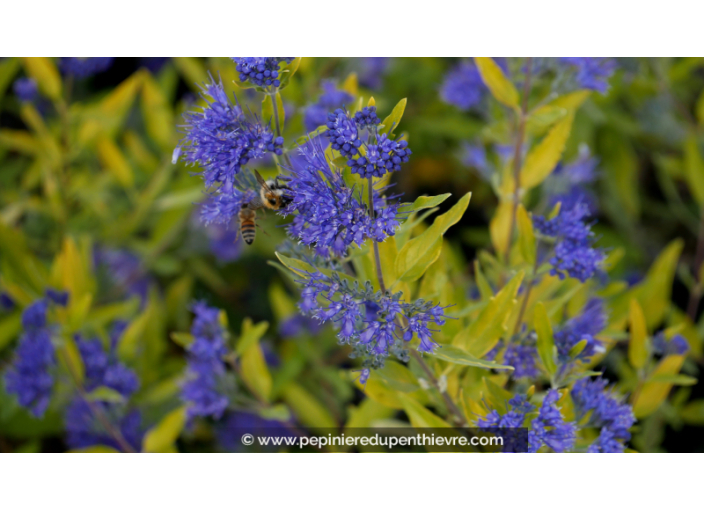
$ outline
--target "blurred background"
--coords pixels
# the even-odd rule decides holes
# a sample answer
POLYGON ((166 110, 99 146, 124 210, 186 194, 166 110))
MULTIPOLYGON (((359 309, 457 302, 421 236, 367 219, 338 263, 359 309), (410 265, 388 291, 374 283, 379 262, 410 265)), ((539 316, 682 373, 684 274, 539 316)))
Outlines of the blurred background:
MULTIPOLYGON (((230 330, 240 332, 246 319, 270 324, 261 342, 268 366, 272 367, 274 392, 285 405, 271 407, 268 416, 236 415, 209 427, 198 425, 188 429, 178 441, 180 451, 231 451, 226 427, 273 418, 288 421, 290 410, 331 425, 342 423, 351 406, 361 408, 362 394, 348 372, 355 366, 336 342, 334 332, 296 314, 298 292, 293 281, 273 263, 275 250, 285 239, 282 220, 271 213, 260 222, 264 231, 250 247, 235 239, 237 227, 203 226, 198 219, 199 203, 204 200, 202 181, 184 163, 171 164, 182 114, 200 101, 198 86, 217 74, 242 105, 259 113, 260 99, 232 84, 237 72, 228 58, 106 58, 82 67, 58 60, 4 58, 0 63, 0 320, 0 367, 10 363, 21 330, 20 312, 49 286, 60 287, 74 270, 70 284, 91 289, 90 314, 66 318, 68 324, 88 324, 97 335, 109 335, 116 321, 126 320, 129 335, 146 339, 147 349, 127 358, 141 381, 134 400, 148 429, 178 404, 180 378, 185 364, 182 336, 190 328, 191 314, 185 312, 196 299, 225 310, 230 330), (296 407, 312 401, 307 411, 296 407)), ((601 248, 623 252, 614 274, 629 286, 638 282, 667 243, 679 237, 685 244, 675 273, 668 315, 674 321, 688 313, 692 323, 684 333, 692 349, 683 370, 696 377, 702 362, 701 260, 696 261, 704 201, 704 58, 665 59, 613 59, 614 71, 603 90, 595 90, 578 111, 562 165, 582 165, 593 212, 601 248)), ((504 113, 480 82, 455 91, 452 74, 470 59, 420 58, 303 58, 295 78, 282 94, 286 113, 285 147, 324 122, 327 112, 358 96, 374 96, 379 112, 388 112, 401 97, 409 99, 401 126, 414 153, 403 172, 394 173, 395 190, 411 200, 420 195, 474 193, 466 216, 447 234, 460 260, 469 261, 491 244, 488 225, 497 204, 491 176, 512 144, 504 113)), ((667 403, 640 425, 635 442, 645 451, 704 451, 704 385, 676 387, 667 403)), ((33 417, 0 384, 0 451, 66 451, 62 403, 70 399, 68 385, 40 420, 33 417)), ((573 86, 574 70, 555 66, 551 59, 534 59, 542 77, 536 86, 548 98, 573 86)), ((523 59, 496 59, 520 85, 523 59)), ((619 379, 619 357, 606 364, 608 379, 619 379)), ((564 187, 558 167, 547 186, 564 187)), ((263 173, 275 172, 273 159, 257 165, 263 173)), ((544 198, 535 197, 528 209, 544 206, 544 198)))

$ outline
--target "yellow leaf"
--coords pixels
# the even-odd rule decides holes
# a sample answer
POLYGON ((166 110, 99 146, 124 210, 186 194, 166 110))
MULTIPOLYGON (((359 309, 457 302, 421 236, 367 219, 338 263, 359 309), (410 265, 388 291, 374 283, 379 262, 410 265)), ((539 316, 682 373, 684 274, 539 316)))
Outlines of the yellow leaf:
POLYGON ((132 188, 134 179, 131 167, 120 150, 114 142, 103 135, 97 143, 97 151, 98 157, 102 165, 110 171, 121 185, 126 188, 132 188))
POLYGON ((497 253, 502 255, 506 253, 509 244, 511 232, 511 219, 513 207, 512 203, 508 201, 502 201, 497 208, 491 221, 489 226, 492 243, 497 253))
POLYGON ((353 72, 353 73, 349 74, 343 83, 341 88, 347 92, 354 97, 357 97, 358 93, 358 79, 357 74, 353 72))
POLYGON ((630 339, 628 351, 628 356, 630 364, 636 369, 640 369, 644 367, 648 359, 647 332, 645 317, 641 308, 637 300, 632 299, 630 303, 630 339))
POLYGON ((62 84, 60 74, 51 59, 43 57, 25 57, 22 60, 26 73, 36 81, 40 89, 50 98, 55 101, 61 99, 62 89, 62 84))
POLYGON ((247 387, 261 399, 268 402, 270 397, 272 385, 272 378, 267 366, 265 359, 260 346, 255 342, 248 347, 241 355, 241 376, 247 387))
POLYGON ((145 434, 143 442, 143 451, 146 452, 156 453, 170 451, 173 445, 179 436, 185 425, 187 415, 185 405, 168 414, 155 426, 145 434))
POLYGON ((517 223, 519 235, 519 246, 523 257, 526 262, 532 265, 535 263, 536 251, 536 242, 532 222, 523 204, 519 204, 517 211, 517 223))
POLYGON ((554 359, 554 353, 555 347, 552 327, 544 303, 540 302, 535 306, 534 316, 534 320, 537 337, 537 349, 540 357, 546 369, 552 376, 556 371, 556 365, 554 359))
POLYGON ((482 79, 493 95, 498 101, 516 110, 519 110, 519 96, 517 91, 509 79, 506 78, 501 69, 491 58, 485 57, 475 57, 474 59, 482 79))
POLYGON ((173 148, 173 139, 175 131, 174 126, 174 121, 172 108, 157 82, 152 77, 149 73, 145 75, 142 91, 142 111, 145 122, 146 130, 151 139, 155 141, 162 150, 169 150, 173 148))
POLYGON ((561 158, 571 130, 574 114, 569 114, 552 128, 539 144, 532 149, 528 154, 521 170, 521 186, 527 190, 542 183, 551 173, 561 158))
POLYGON ((327 409, 316 398, 303 388, 294 383, 289 383, 282 391, 282 395, 284 400, 292 410, 300 423, 306 426, 318 428, 337 428, 337 424, 327 409))
MULTIPOLYGON (((640 391, 636 394, 633 406, 633 410, 636 418, 641 419, 655 412, 665 399, 674 384, 670 382, 654 382, 649 380, 645 383, 640 391)), ((670 376, 678 373, 684 361, 685 356, 668 356, 662 360, 649 379, 654 379, 661 376, 670 376)))
POLYGON ((411 397, 400 393, 398 396, 402 404, 404 410, 408 416, 412 426, 419 429, 426 428, 449 428, 452 426, 444 420, 433 413, 411 397))

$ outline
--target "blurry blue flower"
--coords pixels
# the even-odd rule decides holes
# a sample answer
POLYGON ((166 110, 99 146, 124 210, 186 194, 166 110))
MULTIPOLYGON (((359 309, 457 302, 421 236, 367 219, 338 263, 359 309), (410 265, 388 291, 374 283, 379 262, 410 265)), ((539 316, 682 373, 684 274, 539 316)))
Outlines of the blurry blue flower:
POLYGON ((366 145, 366 155, 360 155, 356 158, 351 158, 347 163, 353 173, 359 174, 360 177, 367 178, 372 176, 381 177, 388 172, 399 171, 403 162, 408 162, 411 151, 408 147, 408 143, 404 140, 396 141, 389 139, 385 133, 378 137, 375 144, 366 145))
POLYGON ((559 399, 559 393, 555 390, 550 389, 545 396, 537 418, 532 421, 528 436, 529 444, 529 452, 534 453, 538 451, 543 444, 557 452, 563 452, 573 448, 576 437, 576 424, 572 422, 565 422, 556 404, 559 399))
POLYGON ((581 88, 594 90, 603 93, 608 90, 608 80, 614 73, 616 69, 616 62, 610 58, 586 57, 560 57, 562 63, 574 67, 576 71, 576 81, 581 88))
POLYGON ((76 342, 85 367, 85 390, 91 391, 101 386, 107 387, 116 391, 127 399, 139 389, 139 381, 135 373, 118 360, 114 344, 107 352, 104 348, 102 343, 99 339, 85 340, 78 337, 76 342))
POLYGON ((537 377, 539 373, 536 362, 538 353, 535 345, 529 344, 512 343, 507 348, 503 356, 504 363, 515 368, 511 375, 512 379, 527 378, 533 378, 537 377))
POLYGON ((38 91, 38 87, 36 81, 31 78, 18 78, 13 85, 13 90, 18 99, 23 102, 32 102, 37 97, 38 91))
POLYGON ((5 378, 7 393, 16 394, 20 405, 28 409, 34 416, 39 417, 43 416, 49 404, 54 380, 50 372, 56 364, 55 352, 51 339, 51 332, 47 325, 46 315, 48 304, 45 300, 38 300, 25 309, 22 315, 22 324, 25 331, 21 337, 14 362, 7 372, 5 378))
POLYGON ((598 159, 592 156, 588 146, 581 145, 578 158, 573 162, 567 165, 559 164, 550 176, 545 185, 549 197, 548 206, 553 207, 557 202, 561 202, 563 208, 571 210, 580 202, 585 203, 592 215, 598 210, 598 200, 594 192, 586 186, 597 180, 598 175, 597 168, 599 163, 598 159))
POLYGON ((353 96, 346 91, 338 88, 333 81, 326 80, 322 83, 323 93, 319 98, 317 102, 306 109, 304 117, 304 127, 308 132, 313 131, 319 127, 325 125, 328 120, 328 113, 353 101, 353 96))
POLYGON ((240 82, 250 82, 261 87, 267 87, 271 86, 276 87, 280 87, 279 70, 281 62, 289 63, 294 60, 294 57, 231 57, 236 65, 236 69, 239 73, 240 82))
POLYGON ((595 337, 605 328, 607 316, 601 299, 594 298, 589 301, 580 315, 572 318, 560 329, 554 333, 554 337, 559 359, 563 364, 571 361, 569 353, 571 349, 581 341, 586 340, 586 346, 576 358, 587 362, 596 354, 604 351, 603 344, 595 337))
POLYGON ((441 98, 447 103, 455 106, 462 110, 466 111, 477 105, 480 101, 485 90, 486 90, 476 65, 472 62, 462 62, 451 70, 446 76, 440 92, 441 98))
POLYGON ((363 57, 355 59, 359 66, 358 77, 359 83, 364 86, 371 89, 377 89, 381 87, 384 75, 388 68, 391 59, 388 57, 363 57))
POLYGON ((108 69, 114 61, 114 57, 76 58, 78 57, 61 57, 59 60, 59 67, 62 73, 66 75, 72 75, 78 78, 85 78, 102 72, 108 69))
POLYGON ((294 314, 280 323, 279 328, 279 334, 284 338, 295 338, 302 334, 307 334, 315 337, 321 329, 319 321, 314 320, 306 316, 299 314, 294 314))
POLYGON ((154 74, 160 71, 163 66, 170 60, 170 57, 140 57, 140 66, 147 68, 150 72, 154 74))
POLYGON ((253 190, 242 192, 230 184, 226 184, 215 191, 201 207, 201 219, 204 224, 208 225, 212 223, 230 225, 232 219, 236 217, 240 211, 243 204, 247 203, 257 196, 253 190))
POLYGON ((612 391, 606 389, 607 381, 598 377, 592 380, 585 378, 576 382, 571 392, 572 399, 578 416, 582 417, 592 410, 589 420, 589 426, 603 429, 600 438, 590 447, 589 452, 623 452, 625 441, 629 440, 631 436, 629 430, 636 421, 630 405, 621 402, 621 398, 612 391), (605 428, 609 432, 604 432, 605 428))
POLYGON ((463 147, 462 163, 477 170, 481 177, 487 181, 491 179, 492 169, 489 164, 484 146, 480 144, 475 144, 465 143, 463 147))
POLYGON ((591 247, 594 236, 588 224, 583 221, 591 215, 588 207, 583 202, 579 202, 571 209, 561 208, 559 214, 554 219, 548 220, 541 216, 533 216, 533 225, 542 235, 555 238, 554 254, 549 261, 552 266, 550 273, 564 279, 566 274, 583 282, 592 276, 600 267, 605 257, 602 251, 591 247))
POLYGON ((525 395, 518 394, 508 401, 509 409, 504 415, 500 415, 497 410, 491 410, 485 418, 480 418, 477 422, 477 426, 482 430, 488 432, 500 432, 501 436, 504 440, 502 451, 506 453, 511 453, 526 452, 528 448, 527 435, 522 435, 511 429, 524 429, 524 424, 527 414, 531 413, 535 410, 535 406, 528 401, 525 395))
POLYGON ((327 123, 329 110, 328 108, 319 104, 314 104, 306 108, 304 115, 304 126, 306 131, 310 132, 327 123))
POLYGON ((214 222, 206 226, 206 232, 209 242, 210 250, 220 263, 227 263, 236 260, 241 256, 243 247, 242 239, 238 232, 238 228, 232 220, 228 225, 214 222))
POLYGON ((243 450, 241 438, 244 433, 273 436, 271 437, 293 437, 297 436, 293 428, 294 424, 290 421, 286 422, 270 419, 263 418, 256 414, 249 412, 240 411, 226 413, 223 419, 219 421, 215 428, 215 434, 220 445, 223 449, 229 452, 238 452, 243 450))
POLYGON ((16 306, 14 301, 9 294, 4 292, 0 292, 0 309, 7 311, 12 310, 16 306))
POLYGON ((207 188, 217 183, 233 184, 235 175, 251 160, 261 158, 268 152, 282 155, 283 138, 274 136, 270 129, 256 121, 250 121, 244 116, 240 107, 232 104, 224 90, 221 79, 218 83, 211 76, 211 82, 201 86, 202 91, 201 96, 208 104, 199 111, 190 111, 184 114, 185 125, 183 127, 185 135, 175 150, 173 156, 174 163, 180 158, 193 165, 198 164, 203 168, 201 175, 207 188))
POLYGON ((374 205, 375 217, 371 218, 369 212, 360 197, 356 197, 353 189, 347 187, 339 170, 330 168, 319 142, 313 141, 301 147, 300 152, 304 161, 291 169, 291 179, 288 183, 293 200, 281 213, 285 215, 296 214, 288 228, 289 235, 306 245, 315 247, 319 254, 325 256, 331 252, 338 256, 344 254, 351 244, 361 245, 369 236, 380 242, 393 235, 399 224, 398 204, 390 204, 375 191, 374 205))
POLYGON ((119 299, 125 296, 138 296, 143 305, 146 301, 152 280, 148 275, 142 262, 137 255, 125 250, 113 249, 102 247, 95 247, 93 254, 93 261, 99 277, 107 283, 99 287, 108 289, 109 294, 112 299, 119 299))
POLYGON ((219 320, 220 311, 200 302, 193 305, 193 311, 195 315, 191 330, 194 340, 187 348, 188 360, 186 375, 186 380, 182 388, 182 399, 189 404, 187 413, 190 418, 197 416, 211 416, 217 419, 221 418, 227 408, 229 402, 223 387, 223 379, 226 372, 224 357, 227 352, 225 344, 225 332, 219 320))
POLYGON ((51 288, 47 288, 45 293, 46 297, 54 303, 61 306, 66 307, 68 303, 69 299, 69 293, 66 291, 58 291, 51 288))
POLYGON ((123 404, 114 404, 102 402, 96 402, 92 404, 93 408, 81 398, 75 398, 67 408, 64 415, 64 419, 66 431, 66 441, 69 447, 73 449, 85 448, 96 445, 104 445, 121 451, 123 447, 95 416, 94 409, 103 414, 115 430, 119 431, 123 439, 136 451, 140 451, 144 432, 142 428, 141 413, 136 410, 128 411, 123 404))
POLYGON ((689 350, 689 344, 685 338, 679 334, 674 335, 669 341, 667 341, 663 332, 660 332, 653 336, 653 352, 656 354, 665 356, 670 355, 685 355, 689 350))

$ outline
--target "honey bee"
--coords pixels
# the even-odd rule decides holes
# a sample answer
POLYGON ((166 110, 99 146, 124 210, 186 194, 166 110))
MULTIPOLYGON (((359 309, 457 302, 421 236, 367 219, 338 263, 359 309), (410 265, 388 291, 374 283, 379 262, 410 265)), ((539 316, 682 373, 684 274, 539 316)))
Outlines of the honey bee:
POLYGON ((257 182, 260 184, 260 196, 261 204, 268 209, 279 210, 290 204, 292 200, 289 194, 290 189, 285 183, 281 182, 280 176, 266 181, 262 177, 257 170, 254 170, 257 182))
POLYGON ((290 189, 285 183, 281 182, 279 177, 265 181, 256 169, 254 172, 257 181, 261 187, 259 197, 254 199, 249 202, 242 204, 238 217, 240 224, 240 231, 245 242, 250 245, 254 242, 256 231, 256 210, 261 209, 263 207, 273 210, 279 210, 287 206, 292 200, 288 193, 290 189))

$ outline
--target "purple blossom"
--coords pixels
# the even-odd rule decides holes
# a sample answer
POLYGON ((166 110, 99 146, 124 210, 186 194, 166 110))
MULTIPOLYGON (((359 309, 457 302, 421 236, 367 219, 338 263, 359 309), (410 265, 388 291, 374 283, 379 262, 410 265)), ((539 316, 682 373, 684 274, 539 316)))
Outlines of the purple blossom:
POLYGON ((13 85, 13 90, 18 99, 22 102, 31 102, 35 100, 38 94, 38 87, 36 81, 31 78, 18 78, 13 85))
POLYGON ((670 355, 685 355, 689 350, 689 344, 683 336, 679 334, 674 335, 669 341, 667 341, 663 332, 660 332, 653 337, 653 352, 656 354, 665 356, 670 355))
POLYGON ((604 93, 607 91, 609 86, 608 81, 614 73, 617 67, 616 62, 611 58, 585 57, 563 57, 559 60, 565 65, 573 67, 576 71, 576 81, 581 88, 589 89, 604 93))
POLYGON ((282 62, 289 63, 294 60, 294 57, 231 57, 236 65, 236 69, 239 73, 240 82, 250 82, 261 87, 280 87, 280 74, 279 69, 282 62))
POLYGON ((512 343, 507 348, 503 356, 504 363, 515 368, 511 375, 512 379, 529 378, 533 378, 537 377, 539 373, 536 362, 538 353, 535 345, 528 344, 512 343))
POLYGON ((390 58, 388 57, 362 57, 355 60, 359 63, 359 83, 362 85, 371 89, 379 89, 383 83, 383 78, 388 69, 390 58))
POLYGON ((559 360, 563 363, 571 362, 570 350, 582 340, 587 340, 585 348, 578 354, 577 359, 587 362, 596 354, 604 351, 603 344, 595 337, 605 328, 607 319, 602 300, 594 298, 589 301, 580 315, 572 318, 554 335, 559 360))
POLYGON ((388 172, 399 171, 401 168, 401 163, 408 162, 411 151, 408 147, 408 143, 404 140, 396 141, 389 139, 386 134, 380 135, 375 144, 366 145, 366 155, 360 155, 356 158, 351 158, 347 163, 352 170, 352 172, 360 175, 360 177, 367 178, 372 176, 380 178, 388 172))
POLYGON ((357 125, 345 110, 338 108, 333 113, 329 113, 326 125, 328 129, 323 133, 330 141, 333 148, 345 156, 352 156, 358 154, 358 149, 362 143, 359 137, 357 125))
POLYGON ((576 437, 576 424, 573 422, 565 422, 556 404, 559 399, 559 393, 555 390, 550 389, 545 396, 537 418, 532 421, 528 437, 529 443, 529 453, 535 453, 544 445, 545 445, 557 452, 563 452, 573 448, 576 437))
POLYGON ((66 75, 72 75, 78 78, 85 78, 102 72, 108 69, 114 61, 114 57, 99 57, 89 58, 67 57, 61 57, 59 60, 59 67, 62 73, 66 75))
POLYGON ((307 108, 304 115, 304 126, 307 131, 313 131, 320 126, 325 125, 328 120, 328 113, 353 101, 353 96, 346 91, 337 88, 335 82, 327 80, 322 83, 323 93, 316 103, 307 108))

